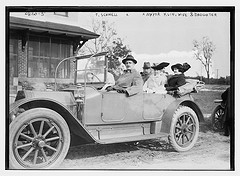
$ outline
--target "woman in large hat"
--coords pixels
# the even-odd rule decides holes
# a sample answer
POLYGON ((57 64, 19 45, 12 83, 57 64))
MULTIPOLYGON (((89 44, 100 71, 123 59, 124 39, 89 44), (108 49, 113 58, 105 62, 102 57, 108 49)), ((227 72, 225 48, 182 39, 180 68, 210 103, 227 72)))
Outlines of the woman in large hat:
POLYGON ((186 82, 184 72, 185 72, 190 68, 192 67, 187 63, 182 64, 178 63, 176 64, 171 66, 171 68, 174 73, 174 75, 170 77, 167 81, 166 88, 167 91, 171 91, 178 90, 178 86, 179 87, 183 85, 187 83, 186 82))
POLYGON ((166 62, 162 62, 161 64, 155 65, 151 67, 154 71, 154 74, 150 76, 148 80, 145 83, 143 87, 143 91, 147 92, 148 93, 156 93, 163 94, 167 93, 167 92, 164 86, 167 82, 167 79, 165 71, 164 73, 165 67, 166 67, 170 64, 166 62))

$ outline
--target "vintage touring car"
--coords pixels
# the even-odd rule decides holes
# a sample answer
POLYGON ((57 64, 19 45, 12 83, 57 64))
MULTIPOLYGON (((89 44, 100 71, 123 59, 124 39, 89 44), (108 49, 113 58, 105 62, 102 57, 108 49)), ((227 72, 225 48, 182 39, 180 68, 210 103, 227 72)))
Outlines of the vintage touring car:
POLYGON ((106 52, 93 55, 66 58, 60 62, 56 69, 55 78, 55 87, 53 91, 23 90, 18 92, 15 102, 10 105, 9 112, 9 168, 14 169, 32 169, 53 168, 59 165, 64 159, 68 152, 70 146, 86 144, 105 144, 136 141, 144 140, 162 137, 168 137, 172 148, 179 152, 186 151, 192 148, 197 141, 199 130, 199 122, 203 121, 204 119, 200 109, 194 102, 190 92, 198 89, 199 82, 193 85, 190 91, 186 92, 182 91, 181 96, 176 97, 169 94, 155 94, 142 92, 135 95, 131 96, 113 91, 108 91, 104 90, 107 72, 107 62, 106 52), (74 83, 65 88, 58 90, 57 70, 59 65, 69 59, 74 59, 78 64, 75 74, 74 83), (90 80, 88 72, 95 79, 90 80))

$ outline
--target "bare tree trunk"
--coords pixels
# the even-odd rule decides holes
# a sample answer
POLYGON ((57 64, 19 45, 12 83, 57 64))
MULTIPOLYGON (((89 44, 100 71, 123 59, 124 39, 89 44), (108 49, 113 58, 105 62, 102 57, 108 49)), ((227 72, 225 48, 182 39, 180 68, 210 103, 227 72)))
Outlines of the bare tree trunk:
POLYGON ((209 82, 210 77, 209 70, 207 73, 207 82, 209 85, 210 80, 209 82))
POLYGON ((210 76, 210 70, 209 63, 205 62, 208 64, 206 64, 207 68, 206 70, 207 74, 207 84, 209 84, 210 80, 209 82, 210 76))

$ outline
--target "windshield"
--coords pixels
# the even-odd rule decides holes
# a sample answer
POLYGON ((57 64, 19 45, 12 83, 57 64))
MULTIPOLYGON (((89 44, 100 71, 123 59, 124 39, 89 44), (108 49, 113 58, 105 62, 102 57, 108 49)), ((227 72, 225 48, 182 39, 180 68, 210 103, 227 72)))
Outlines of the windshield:
POLYGON ((77 78, 76 82, 79 83, 84 83, 84 79, 86 79, 86 83, 102 83, 106 81, 105 72, 106 74, 106 60, 104 55, 102 56, 95 57, 89 58, 84 58, 77 60, 77 78), (86 68, 86 72, 85 70, 86 68))

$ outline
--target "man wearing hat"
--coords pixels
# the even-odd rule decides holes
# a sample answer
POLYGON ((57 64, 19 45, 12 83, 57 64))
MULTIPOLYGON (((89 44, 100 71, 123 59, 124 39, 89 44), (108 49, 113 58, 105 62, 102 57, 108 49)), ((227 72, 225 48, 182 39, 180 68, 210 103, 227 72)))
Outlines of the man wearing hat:
POLYGON ((167 93, 167 92, 164 86, 167 82, 167 78, 165 73, 164 70, 164 69, 170 64, 166 62, 162 62, 161 64, 155 65, 151 67, 154 71, 154 75, 151 75, 147 81, 145 83, 143 87, 143 91, 147 92, 148 93, 156 93, 163 94, 167 93))
POLYGON ((141 74, 143 81, 144 84, 150 76, 151 74, 151 69, 150 62, 144 62, 143 68, 143 72, 141 72, 139 73, 141 74))
POLYGON ((184 72, 185 72, 190 68, 192 67, 189 64, 185 63, 183 65, 179 63, 176 64, 171 66, 171 68, 174 73, 174 75, 169 78, 167 82, 166 89, 167 91, 171 91, 178 90, 178 86, 179 87, 183 85, 187 83, 186 82, 184 72))
POLYGON ((122 60, 122 63, 125 65, 126 69, 123 74, 119 77, 114 86, 107 88, 107 91, 115 90, 119 93, 125 93, 129 96, 142 92, 142 89, 143 81, 140 74, 137 70, 134 69, 135 65, 137 62, 132 55, 128 55, 125 59, 122 60))

